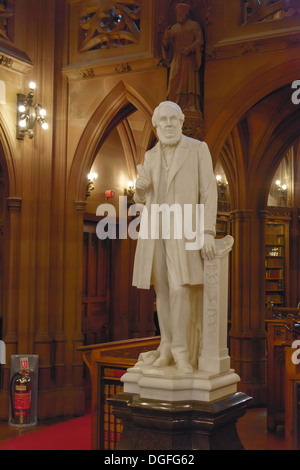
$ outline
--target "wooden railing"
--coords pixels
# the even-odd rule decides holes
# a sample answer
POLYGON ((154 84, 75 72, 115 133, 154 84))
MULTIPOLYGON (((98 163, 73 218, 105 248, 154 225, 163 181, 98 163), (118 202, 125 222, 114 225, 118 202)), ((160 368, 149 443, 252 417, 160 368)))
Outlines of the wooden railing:
POLYGON ((271 304, 269 307, 266 323, 267 333, 267 352, 268 374, 268 390, 267 413, 267 427, 269 431, 275 431, 277 425, 281 425, 285 423, 286 407, 287 398, 285 389, 286 371, 285 349, 290 347, 295 339, 300 339, 300 309, 296 308, 278 307, 271 304))
POLYGON ((160 342, 160 337, 154 337, 150 338, 134 339, 84 346, 79 348, 83 355, 83 361, 87 365, 91 379, 91 396, 92 432, 92 450, 113 450, 118 442, 122 428, 122 424, 116 420, 108 403, 107 398, 122 391, 122 384, 120 381, 121 376, 126 372, 127 368, 134 366, 140 354, 147 351, 157 349, 160 342))

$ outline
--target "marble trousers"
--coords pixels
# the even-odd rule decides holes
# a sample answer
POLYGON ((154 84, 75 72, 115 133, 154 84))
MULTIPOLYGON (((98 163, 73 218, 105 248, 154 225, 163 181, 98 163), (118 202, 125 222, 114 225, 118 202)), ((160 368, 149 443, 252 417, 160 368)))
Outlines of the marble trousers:
POLYGON ((157 312, 161 336, 161 342, 159 348, 160 355, 172 359, 177 363, 180 359, 191 363, 191 338, 193 334, 191 335, 193 300, 193 294, 195 291, 195 286, 183 285, 180 282, 180 266, 176 241, 170 240, 159 239, 155 241, 155 246, 152 271, 152 280, 156 296, 156 300, 157 312))

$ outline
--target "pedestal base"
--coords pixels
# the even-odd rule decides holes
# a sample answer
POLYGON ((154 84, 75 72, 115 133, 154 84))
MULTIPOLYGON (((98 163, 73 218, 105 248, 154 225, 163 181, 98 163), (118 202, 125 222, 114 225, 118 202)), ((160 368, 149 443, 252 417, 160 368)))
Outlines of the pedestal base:
POLYGON ((144 399, 137 395, 128 393, 123 393, 109 399, 116 417, 122 420, 123 430, 121 438, 116 449, 121 450, 242 450, 243 448, 238 436, 236 428, 236 421, 245 414, 249 402, 251 398, 242 393, 236 393, 220 400, 208 403, 196 401, 182 402, 170 402, 151 399, 144 399))
POLYGON ((197 401, 210 402, 236 393, 237 389, 237 384, 240 380, 239 376, 231 368, 222 374, 206 371, 196 371, 190 374, 181 374, 175 366, 169 366, 164 368, 160 368, 149 366, 139 366, 137 365, 132 368, 128 369, 126 374, 121 379, 124 384, 124 392, 138 395, 142 398, 172 401, 197 401))

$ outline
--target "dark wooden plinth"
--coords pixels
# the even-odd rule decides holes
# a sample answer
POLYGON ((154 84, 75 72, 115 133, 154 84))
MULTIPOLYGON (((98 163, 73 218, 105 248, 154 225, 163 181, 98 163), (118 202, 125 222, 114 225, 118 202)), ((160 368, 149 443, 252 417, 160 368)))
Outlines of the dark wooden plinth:
POLYGON ((192 401, 193 402, 169 402, 139 398, 136 394, 121 393, 109 399, 116 417, 122 420, 123 426, 122 436, 116 449, 121 450, 243 450, 243 447, 236 431, 236 423, 239 418, 244 415, 251 398, 243 393, 237 393, 221 400, 209 403, 192 401))

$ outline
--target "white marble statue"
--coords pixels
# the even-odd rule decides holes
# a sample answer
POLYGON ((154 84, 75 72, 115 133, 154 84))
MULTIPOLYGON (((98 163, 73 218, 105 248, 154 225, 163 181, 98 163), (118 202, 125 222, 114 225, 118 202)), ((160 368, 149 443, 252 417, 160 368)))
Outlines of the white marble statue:
POLYGON ((158 350, 141 355, 139 360, 154 367, 164 367, 175 364, 180 374, 192 373, 197 366, 201 348, 201 331, 203 320, 203 303, 204 259, 213 260, 216 254, 215 231, 217 208, 217 191, 210 152, 206 143, 182 135, 184 116, 180 107, 171 101, 167 101, 160 104, 155 110, 153 116, 153 124, 156 129, 159 141, 155 147, 146 153, 144 165, 137 168, 139 176, 136 182, 135 202, 145 205, 146 209, 142 216, 141 229, 135 256, 133 279, 133 286, 147 290, 153 283, 156 294, 157 312, 161 335, 161 342, 158 350), (204 226, 200 227, 204 235, 202 248, 187 249, 187 240, 184 229, 179 237, 172 216, 168 236, 162 231, 164 212, 160 213, 160 218, 152 217, 154 208, 164 203, 168 208, 176 206, 185 215, 186 207, 192 208, 193 226, 195 230, 195 208, 204 205, 204 226), (153 231, 158 237, 150 236, 150 226, 153 231), (149 232, 145 237, 145 226, 149 232), (160 228, 152 226, 158 223, 160 228))

